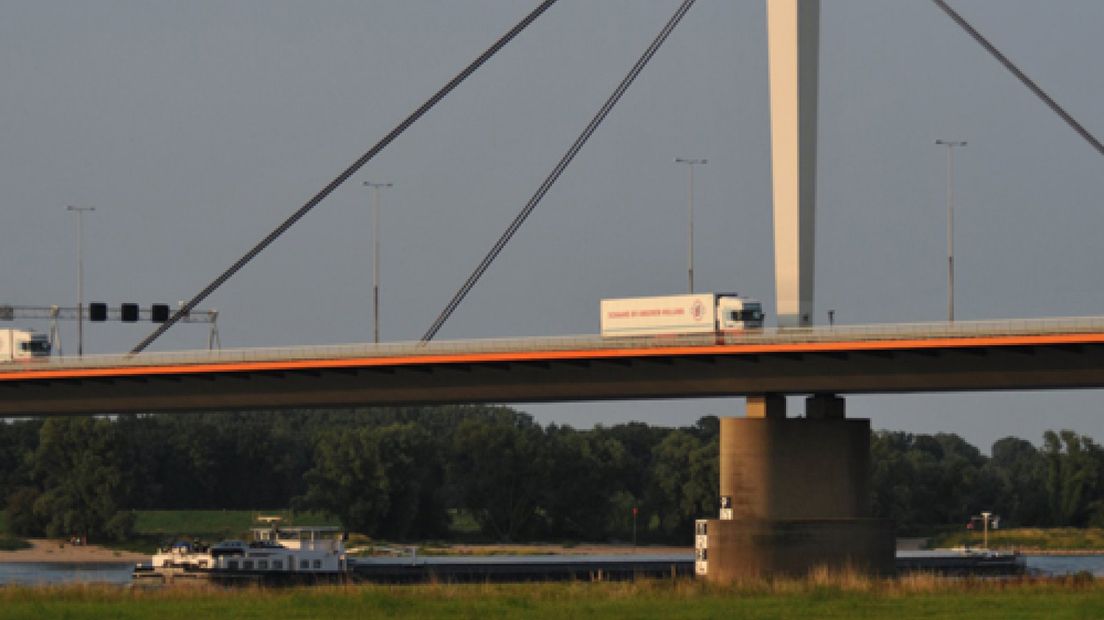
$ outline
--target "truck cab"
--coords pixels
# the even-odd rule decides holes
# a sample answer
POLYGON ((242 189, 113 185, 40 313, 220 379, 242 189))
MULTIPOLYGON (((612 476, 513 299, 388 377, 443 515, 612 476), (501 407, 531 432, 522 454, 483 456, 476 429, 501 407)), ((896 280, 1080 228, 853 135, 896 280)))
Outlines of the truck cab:
POLYGON ((759 328, 763 326, 763 314, 760 302, 751 299, 743 298, 733 295, 722 295, 717 297, 717 321, 719 331, 740 331, 759 328))

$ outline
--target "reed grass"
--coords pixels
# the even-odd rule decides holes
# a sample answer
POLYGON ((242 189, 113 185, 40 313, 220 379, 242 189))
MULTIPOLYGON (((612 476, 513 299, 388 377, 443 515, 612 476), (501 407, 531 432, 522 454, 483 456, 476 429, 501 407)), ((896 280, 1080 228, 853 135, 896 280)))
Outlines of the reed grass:
POLYGON ((419 585, 413 586, 356 585, 274 589, 197 586, 149 589, 87 585, 0 588, 0 618, 156 618, 163 620, 206 618, 438 618, 524 618, 528 620, 575 618, 892 618, 896 620, 944 617, 995 618, 1104 618, 1104 583, 1087 576, 1052 579, 952 579, 928 575, 911 575, 896 580, 867 578, 857 574, 816 571, 806 579, 751 579, 721 586, 688 579, 626 582, 581 582, 526 584, 419 585))

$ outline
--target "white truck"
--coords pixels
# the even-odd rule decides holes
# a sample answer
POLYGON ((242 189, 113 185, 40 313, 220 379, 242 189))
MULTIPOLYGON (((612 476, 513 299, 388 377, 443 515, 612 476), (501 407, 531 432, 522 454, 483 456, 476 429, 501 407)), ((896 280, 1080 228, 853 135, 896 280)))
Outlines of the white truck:
POLYGON ((633 298, 601 299, 601 336, 606 337, 631 337, 665 335, 740 332, 763 327, 763 315, 760 302, 731 293, 702 293, 694 294, 633 298))
POLYGON ((40 358, 49 357, 51 350, 51 344, 47 335, 26 330, 6 328, 0 330, 0 364, 28 361, 34 358, 40 358))

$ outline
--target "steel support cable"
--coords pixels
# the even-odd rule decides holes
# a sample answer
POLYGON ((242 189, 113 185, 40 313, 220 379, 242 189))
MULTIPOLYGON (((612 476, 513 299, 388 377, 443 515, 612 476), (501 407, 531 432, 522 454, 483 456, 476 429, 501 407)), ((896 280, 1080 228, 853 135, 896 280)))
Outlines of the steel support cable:
POLYGON ((1023 83, 1030 90, 1048 106, 1102 155, 1104 155, 1104 145, 1092 134, 1070 115, 1055 101, 993 45, 943 0, 931 0, 942 10, 1023 83))
POLYGON ((558 0, 544 0, 538 6, 411 114, 369 150, 289 217, 279 226, 188 302, 183 305, 164 323, 131 350, 131 355, 141 352, 188 313, 312 209, 346 181, 422 116, 432 108, 558 0))
POLYGON ((496 258, 530 214, 571 162, 579 151, 599 126, 693 4, 695 0, 684 0, 679 8, 594 117, 502 235, 449 302, 421 339, 422 344, 428 342, 433 338, 496 258))

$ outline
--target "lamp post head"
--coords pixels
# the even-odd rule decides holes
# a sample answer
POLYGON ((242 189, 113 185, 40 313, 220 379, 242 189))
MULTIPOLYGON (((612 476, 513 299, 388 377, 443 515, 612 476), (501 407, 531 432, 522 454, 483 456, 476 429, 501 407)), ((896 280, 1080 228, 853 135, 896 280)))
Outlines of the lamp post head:
POLYGON ((951 147, 955 147, 966 146, 968 143, 964 140, 960 141, 950 140, 939 139, 935 140, 935 145, 939 145, 951 147))
POLYGON ((708 160, 704 158, 688 158, 676 157, 674 160, 675 163, 683 163, 691 165, 707 164, 708 160))
POLYGON ((388 188, 393 187, 394 184, 391 182, 384 183, 368 181, 365 181, 361 184, 366 187, 378 188, 380 187, 384 188, 388 188))

